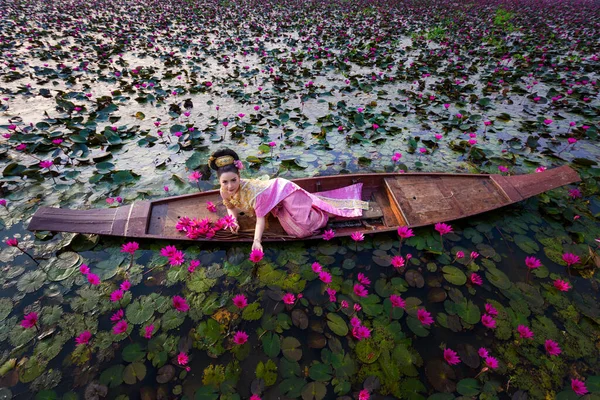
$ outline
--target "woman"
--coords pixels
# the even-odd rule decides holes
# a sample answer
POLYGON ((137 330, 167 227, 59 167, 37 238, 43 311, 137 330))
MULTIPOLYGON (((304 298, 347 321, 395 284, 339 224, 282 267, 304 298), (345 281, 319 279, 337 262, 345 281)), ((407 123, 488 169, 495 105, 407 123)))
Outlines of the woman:
MULTIPOLYGON (((256 215, 256 225, 253 244, 252 248, 262 250, 261 241, 265 226, 265 217, 270 212, 277 217, 281 225, 288 235, 301 238, 310 236, 326 225, 330 215, 349 217, 361 216, 363 209, 368 209, 368 202, 361 200, 362 183, 355 184, 350 186, 325 192, 309 193, 291 181, 281 178, 267 180, 249 179, 240 179, 240 171, 243 166, 237 154, 232 149, 224 149, 216 152, 209 158, 209 167, 217 171, 217 175, 221 186, 220 191, 223 202, 227 209, 228 214, 236 218, 242 211, 249 215, 256 215)), ((232 232, 237 233, 239 225, 232 227, 232 232)))

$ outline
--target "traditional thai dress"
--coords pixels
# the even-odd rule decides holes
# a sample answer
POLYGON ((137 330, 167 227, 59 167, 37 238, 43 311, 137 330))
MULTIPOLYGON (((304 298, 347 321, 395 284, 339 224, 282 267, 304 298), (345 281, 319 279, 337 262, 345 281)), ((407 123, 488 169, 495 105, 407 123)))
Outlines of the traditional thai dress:
POLYGON ((281 225, 288 235, 301 238, 311 236, 327 224, 329 215, 345 217, 354 217, 362 215, 362 210, 369 210, 368 202, 361 200, 362 183, 324 192, 310 193, 303 189, 293 182, 282 178, 277 178, 268 180, 254 179, 240 179, 240 188, 231 200, 224 200, 224 204, 229 208, 237 207, 249 215, 264 217, 270 212, 277 217, 281 225))

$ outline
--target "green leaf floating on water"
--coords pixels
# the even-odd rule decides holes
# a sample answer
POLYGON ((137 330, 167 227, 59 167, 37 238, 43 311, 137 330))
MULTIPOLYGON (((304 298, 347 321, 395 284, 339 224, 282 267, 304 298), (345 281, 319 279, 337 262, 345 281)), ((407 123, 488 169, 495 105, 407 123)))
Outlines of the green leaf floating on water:
POLYGON ((264 351, 267 356, 271 358, 275 358, 279 355, 281 348, 280 340, 280 336, 272 332, 268 332, 268 333, 264 335, 261 339, 264 351))
POLYGON ((293 361, 299 361, 302 357, 302 349, 299 348, 301 345, 299 341, 294 337, 289 336, 283 339, 281 346, 282 353, 288 360, 293 361))
POLYGON ((113 366, 102 372, 99 379, 100 383, 109 387, 114 388, 120 386, 123 382, 123 373, 125 368, 122 364, 118 364, 113 366))
POLYGON ((47 274, 48 279, 52 281, 61 281, 68 278, 78 271, 78 267, 81 262, 81 257, 77 253, 71 252, 65 252, 60 254, 55 258, 51 259, 49 263, 44 268, 47 274))
POLYGON ((146 367, 143 363, 139 362, 135 362, 126 366, 123 372, 123 381, 128 384, 132 385, 138 382, 143 380, 146 374, 146 367))
POLYGON ((343 318, 338 315, 334 313, 327 313, 327 324, 330 329, 337 335, 342 337, 347 335, 349 331, 348 325, 343 318))
POLYGON ((163 316, 161 320, 161 327, 164 331, 168 331, 174 329, 178 327, 185 321, 186 313, 180 312, 174 309, 169 309, 163 316))
POLYGON ((302 378, 296 377, 290 377, 292 378, 284 379, 279 385, 279 389, 282 394, 290 398, 297 398, 301 396, 302 390, 306 384, 306 380, 302 378))
POLYGON ((13 308, 13 303, 11 299, 9 298, 0 298, 0 322, 5 320, 8 315, 10 314, 13 308))
POLYGON ((331 380, 332 374, 332 370, 330 365, 320 363, 316 363, 311 366, 309 370, 309 377, 314 380, 317 381, 327 382, 331 380))
POLYGON ((252 303, 245 308, 244 309, 242 313, 242 318, 245 320, 253 321, 261 318, 264 312, 264 309, 260 308, 260 304, 258 303, 252 303))
POLYGON ((32 293, 36 291, 42 287, 46 281, 46 273, 40 270, 34 270, 26 273, 20 277, 17 283, 17 289, 22 292, 28 293, 32 293))
POLYGON ((217 389, 211 386, 201 386, 201 387, 197 389, 194 396, 194 400, 216 400, 219 398, 219 394, 217 393, 217 389))
POLYGON ((532 239, 527 236, 523 235, 515 235, 514 240, 518 247, 526 253, 529 254, 535 254, 540 251, 539 245, 532 239))
POLYGON ((146 356, 146 352, 143 348, 139 343, 135 343, 127 346, 123 349, 122 356, 124 361, 128 362, 132 362, 141 361, 146 356))
POLYGON ((505 289, 503 290, 509 289, 512 285, 509 278, 506 274, 500 270, 496 268, 491 268, 485 271, 486 277, 492 284, 500 289, 505 289))
POLYGON ((420 337, 425 337, 429 335, 429 329, 425 326, 416 318, 412 316, 409 316, 406 318, 406 322, 411 331, 416 335, 420 337))
POLYGON ((463 271, 455 266, 448 265, 441 268, 444 274, 444 278, 449 282, 453 284, 458 286, 463 285, 467 282, 467 278, 463 271))
POLYGON ((481 313, 478 307, 470 300, 463 299, 462 303, 456 303, 456 309, 459 316, 467 323, 473 325, 479 322, 481 317, 481 313))
POLYGON ((458 382, 456 387, 457 392, 464 396, 475 396, 480 393, 481 387, 478 380, 471 378, 465 378, 458 382))
POLYGON ((325 397, 327 393, 327 389, 325 385, 320 382, 310 382, 303 388, 302 393, 302 400, 321 400, 325 397))
POLYGON ((132 303, 127 306, 126 311, 126 317, 129 322, 136 325, 145 323, 147 321, 152 317, 155 311, 155 304, 150 298, 146 297, 142 297, 133 301, 132 303))

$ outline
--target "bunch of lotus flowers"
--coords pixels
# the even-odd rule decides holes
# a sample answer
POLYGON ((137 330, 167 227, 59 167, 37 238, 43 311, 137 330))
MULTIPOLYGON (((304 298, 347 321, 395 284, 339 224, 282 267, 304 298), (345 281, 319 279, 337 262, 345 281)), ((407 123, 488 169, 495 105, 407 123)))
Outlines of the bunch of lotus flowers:
POLYGON ((236 224, 236 219, 229 215, 219 219, 213 223, 210 219, 206 218, 202 219, 195 218, 191 219, 185 216, 181 217, 176 225, 176 229, 180 232, 185 232, 187 237, 191 239, 197 239, 201 237, 211 238, 215 236, 216 232, 220 230, 230 228, 236 224))

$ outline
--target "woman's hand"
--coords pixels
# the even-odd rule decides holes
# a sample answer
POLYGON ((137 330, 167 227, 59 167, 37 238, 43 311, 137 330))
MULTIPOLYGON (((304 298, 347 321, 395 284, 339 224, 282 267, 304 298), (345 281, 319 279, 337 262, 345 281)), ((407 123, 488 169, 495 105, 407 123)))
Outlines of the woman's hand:
POLYGON ((260 240, 256 239, 253 241, 252 250, 260 250, 262 253, 263 249, 263 248, 261 244, 260 240))

